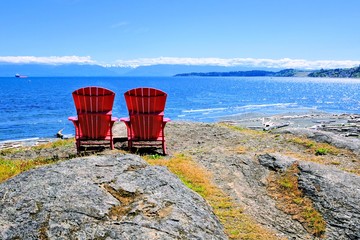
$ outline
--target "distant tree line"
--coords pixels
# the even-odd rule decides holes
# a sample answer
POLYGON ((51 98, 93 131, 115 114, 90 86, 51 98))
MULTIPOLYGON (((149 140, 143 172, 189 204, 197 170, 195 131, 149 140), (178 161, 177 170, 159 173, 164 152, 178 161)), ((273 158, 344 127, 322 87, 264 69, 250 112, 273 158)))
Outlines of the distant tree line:
POLYGON ((360 65, 359 67, 338 69, 332 69, 324 70, 324 69, 312 71, 308 71, 293 69, 285 69, 277 72, 271 71, 258 70, 244 71, 217 72, 197 72, 185 73, 174 75, 176 76, 180 76, 184 77, 189 76, 215 77, 295 77, 300 76, 317 77, 340 78, 360 78, 360 65))
POLYGON ((307 76, 312 77, 320 77, 339 78, 360 78, 360 66, 357 67, 345 69, 337 68, 339 69, 330 69, 326 70, 322 69, 317 71, 312 72, 307 76))

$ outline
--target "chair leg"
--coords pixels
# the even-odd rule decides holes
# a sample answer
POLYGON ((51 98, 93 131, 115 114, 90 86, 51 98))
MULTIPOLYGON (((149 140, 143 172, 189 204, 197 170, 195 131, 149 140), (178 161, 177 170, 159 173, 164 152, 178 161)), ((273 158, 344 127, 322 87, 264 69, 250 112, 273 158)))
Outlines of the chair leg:
POLYGON ((163 154, 166 155, 166 145, 165 141, 162 141, 162 144, 163 154))
POLYGON ((162 139, 161 140, 162 142, 163 154, 166 155, 166 145, 164 131, 165 123, 162 127, 162 132, 161 133, 162 139))
POLYGON ((112 138, 110 141, 110 146, 111 150, 114 150, 114 143, 112 138))
POLYGON ((131 153, 132 149, 132 141, 130 140, 128 140, 128 149, 131 153))
POLYGON ((76 143, 77 153, 81 152, 80 151, 80 140, 78 139, 77 138, 76 143))

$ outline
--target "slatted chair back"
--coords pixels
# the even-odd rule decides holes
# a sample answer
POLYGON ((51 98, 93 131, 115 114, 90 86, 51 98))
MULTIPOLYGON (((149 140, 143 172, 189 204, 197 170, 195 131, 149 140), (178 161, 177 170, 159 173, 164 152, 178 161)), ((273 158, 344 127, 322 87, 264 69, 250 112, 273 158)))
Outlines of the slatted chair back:
POLYGON ((153 88, 136 88, 128 91, 124 94, 128 110, 129 111, 129 115, 141 113, 159 113, 164 111, 167 95, 166 93, 160 90, 153 88))
POLYGON ((115 93, 110 90, 104 88, 98 87, 85 87, 74 91, 72 94, 74 101, 77 113, 96 113, 107 112, 112 111, 115 95, 115 93))

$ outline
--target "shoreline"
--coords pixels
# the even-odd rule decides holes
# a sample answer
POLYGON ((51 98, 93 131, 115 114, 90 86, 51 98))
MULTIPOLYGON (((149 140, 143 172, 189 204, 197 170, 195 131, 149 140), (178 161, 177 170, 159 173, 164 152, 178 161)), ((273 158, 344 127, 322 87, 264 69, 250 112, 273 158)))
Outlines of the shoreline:
MULTIPOLYGON (((222 117, 217 121, 212 123, 225 123, 236 126, 257 130, 269 130, 293 128, 302 128, 328 131, 348 137, 352 137, 359 138, 360 134, 360 114, 354 113, 335 113, 319 112, 304 112, 302 113, 292 112, 277 114, 255 113, 247 113, 238 115, 222 117)), ((0 150, 22 147, 27 147, 34 146, 55 141, 61 138, 53 137, 34 137, 30 138, 9 140, 0 141, 0 150)), ((114 138, 126 138, 126 128, 119 122, 114 125, 114 138)), ((74 137, 73 135, 67 135, 63 137, 66 139, 74 137)), ((172 122, 189 122, 182 120, 175 120, 172 122)))
POLYGON ((255 129, 270 130, 268 129, 263 129, 268 125, 273 124, 275 129, 278 124, 280 129, 280 127, 304 128, 310 128, 315 129, 323 127, 327 125, 334 125, 343 126, 347 124, 360 124, 360 114, 352 113, 337 113, 315 112, 294 113, 288 112, 290 113, 285 113, 269 115, 265 114, 258 113, 252 114, 245 114, 229 117, 225 117, 219 122, 226 122, 248 128, 255 129))

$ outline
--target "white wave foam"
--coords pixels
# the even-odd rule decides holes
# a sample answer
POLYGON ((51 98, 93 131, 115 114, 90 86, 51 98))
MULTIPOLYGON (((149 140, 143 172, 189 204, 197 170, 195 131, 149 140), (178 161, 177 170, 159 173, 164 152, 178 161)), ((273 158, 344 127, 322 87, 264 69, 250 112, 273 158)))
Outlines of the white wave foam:
POLYGON ((256 109, 272 107, 282 108, 289 107, 294 107, 298 106, 297 103, 277 103, 273 104, 253 104, 242 106, 234 107, 234 109, 256 109))
POLYGON ((230 107, 214 108, 198 109, 182 110, 182 113, 200 113, 207 114, 213 112, 217 112, 232 111, 257 109, 273 107, 279 108, 294 107, 299 106, 295 103, 277 103, 275 104, 253 104, 241 106, 230 107))
POLYGON ((4 144, 8 143, 19 142, 34 141, 41 139, 39 137, 35 137, 33 138, 18 139, 14 140, 8 140, 0 141, 0 144, 4 144))
POLYGON ((227 109, 229 108, 209 108, 205 109, 194 109, 186 110, 182 110, 183 113, 189 113, 204 112, 209 112, 218 111, 222 111, 227 109))

